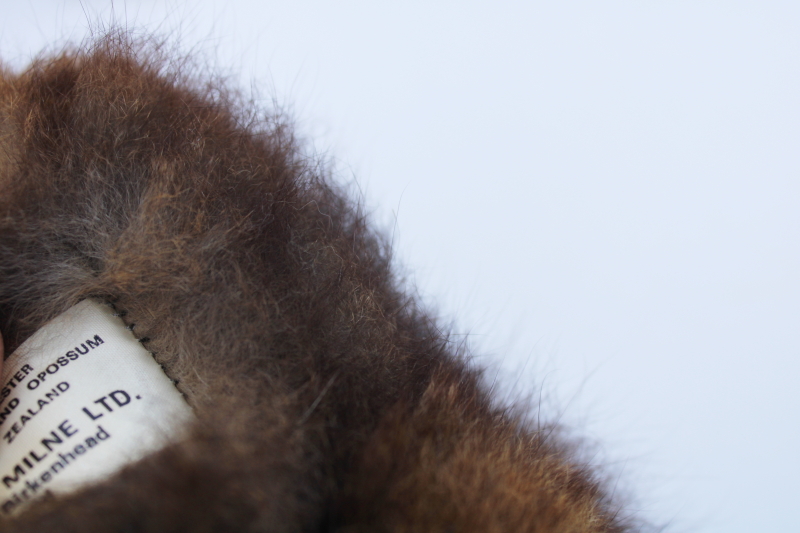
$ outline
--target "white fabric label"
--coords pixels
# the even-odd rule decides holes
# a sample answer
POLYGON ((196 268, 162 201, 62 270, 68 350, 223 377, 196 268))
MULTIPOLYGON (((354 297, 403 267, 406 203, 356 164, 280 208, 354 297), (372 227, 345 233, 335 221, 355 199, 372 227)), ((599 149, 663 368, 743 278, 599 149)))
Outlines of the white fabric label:
POLYGON ((171 440, 180 436, 192 416, 191 408, 158 364, 109 306, 85 299, 44 326, 18 348, 5 363, 0 392, 0 511, 4 514, 13 513, 28 501, 50 491, 62 493, 108 477, 125 465, 161 448, 171 440))

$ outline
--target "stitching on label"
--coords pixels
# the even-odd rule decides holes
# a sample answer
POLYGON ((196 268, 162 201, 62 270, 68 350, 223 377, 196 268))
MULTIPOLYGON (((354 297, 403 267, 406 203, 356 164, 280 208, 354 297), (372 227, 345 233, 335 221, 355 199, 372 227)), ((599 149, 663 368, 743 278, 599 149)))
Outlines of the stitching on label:
POLYGON ((125 319, 128 311, 118 309, 107 300, 95 297, 83 300, 43 326, 11 355, 16 355, 12 365, 5 368, 3 377, 14 384, 0 422, 5 424, 0 453, 0 512, 11 515, 47 493, 68 493, 113 475, 127 464, 157 451, 183 437, 194 417, 187 396, 167 373, 154 352, 145 345, 150 339, 137 333, 135 323, 125 319), (56 384, 46 376, 58 374, 61 381, 56 384), (86 460, 83 455, 91 455, 93 460, 86 460))
POLYGON ((99 299, 100 303, 109 306, 113 311, 113 316, 119 319, 148 353, 159 366, 167 378, 172 382, 176 389, 182 396, 189 406, 194 410, 194 406, 189 397, 180 385, 180 380, 174 378, 167 370, 164 364, 158 360, 157 353, 149 348, 148 343, 153 339, 146 335, 140 337, 135 330, 136 324, 127 321, 125 318, 128 314, 128 310, 121 310, 113 303, 105 299, 99 299))

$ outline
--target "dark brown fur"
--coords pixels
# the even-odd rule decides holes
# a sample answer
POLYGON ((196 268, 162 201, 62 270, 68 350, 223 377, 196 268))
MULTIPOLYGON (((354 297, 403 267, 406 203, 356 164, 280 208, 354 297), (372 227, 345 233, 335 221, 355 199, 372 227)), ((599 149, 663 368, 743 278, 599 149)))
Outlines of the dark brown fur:
POLYGON ((0 317, 10 350, 45 322, 86 297, 112 301, 179 385, 199 417, 189 439, 146 458, 105 482, 69 496, 48 498, 0 526, 0 531, 127 532, 220 531, 463 532, 613 532, 626 530, 592 475, 549 430, 537 430, 491 401, 477 372, 461 358, 445 336, 392 277, 386 245, 367 228, 357 208, 329 183, 324 170, 304 156, 286 124, 272 116, 257 120, 235 95, 186 75, 148 46, 134 46, 125 36, 112 35, 80 50, 38 60, 21 75, 5 72, 0 80, 0 317))

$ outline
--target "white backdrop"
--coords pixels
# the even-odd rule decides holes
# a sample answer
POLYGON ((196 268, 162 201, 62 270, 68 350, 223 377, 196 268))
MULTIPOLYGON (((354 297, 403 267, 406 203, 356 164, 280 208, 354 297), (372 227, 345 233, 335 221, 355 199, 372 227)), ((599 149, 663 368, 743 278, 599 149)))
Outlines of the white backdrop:
POLYGON ((289 108, 316 150, 334 160, 341 180, 357 179, 377 222, 392 232, 397 259, 420 292, 491 367, 506 393, 543 395, 545 411, 585 436, 620 488, 637 494, 632 510, 671 531, 796 531, 799 490, 800 260, 800 3, 788 1, 428 2, 217 1, 197 2, 116 2, 113 13, 107 1, 19 1, 5 7, 0 26, 0 57, 17 69, 45 46, 86 36, 88 27, 114 19, 133 28, 180 36, 183 50, 200 50, 246 88, 252 85, 289 108))

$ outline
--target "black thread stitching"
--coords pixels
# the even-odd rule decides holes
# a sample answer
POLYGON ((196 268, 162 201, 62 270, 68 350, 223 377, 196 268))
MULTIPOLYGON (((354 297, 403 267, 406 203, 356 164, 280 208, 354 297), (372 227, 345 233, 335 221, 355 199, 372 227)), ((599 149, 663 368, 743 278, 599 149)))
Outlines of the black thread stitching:
POLYGON ((184 399, 193 411, 194 408, 187 395, 179 386, 180 380, 174 379, 166 370, 164 364, 158 361, 157 354, 145 345, 152 340, 149 336, 138 337, 134 330, 136 323, 127 323, 123 318, 128 315, 128 311, 118 309, 115 304, 107 300, 102 300, 102 302, 113 310, 112 316, 118 317, 127 330, 131 331, 136 339, 151 356, 184 399))

